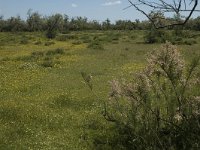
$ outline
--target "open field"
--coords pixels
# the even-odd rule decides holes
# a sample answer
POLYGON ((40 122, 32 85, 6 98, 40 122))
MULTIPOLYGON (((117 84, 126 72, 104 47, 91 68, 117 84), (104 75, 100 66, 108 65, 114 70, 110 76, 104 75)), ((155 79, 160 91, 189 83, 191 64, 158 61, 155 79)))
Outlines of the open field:
MULTIPOLYGON (((0 33, 0 149, 68 149, 73 150, 103 148, 106 143, 99 142, 101 138, 109 138, 112 133, 112 124, 105 121, 102 115, 103 101, 107 100, 110 89, 109 82, 113 79, 123 79, 121 78, 131 79, 134 73, 145 67, 146 61, 146 55, 155 48, 159 48, 161 44, 144 44, 143 39, 144 31, 93 31, 85 32, 74 32, 64 35, 59 35, 55 40, 49 40, 41 33, 0 33), (94 95, 85 84, 81 75, 81 71, 92 75, 93 91, 94 95)), ((200 37, 196 37, 197 43, 192 45, 180 45, 178 46, 184 58, 189 62, 196 54, 200 54, 200 37)))

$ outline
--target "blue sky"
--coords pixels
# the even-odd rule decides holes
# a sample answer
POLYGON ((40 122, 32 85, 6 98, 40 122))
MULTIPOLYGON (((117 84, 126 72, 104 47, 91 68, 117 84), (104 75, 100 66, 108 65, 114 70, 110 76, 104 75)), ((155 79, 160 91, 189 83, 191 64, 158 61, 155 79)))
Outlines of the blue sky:
POLYGON ((142 15, 142 14, 138 12, 133 8, 131 8, 124 10, 122 9, 130 5, 128 1, 129 0, 0 0, 0 15, 3 15, 5 19, 6 18, 19 15, 24 19, 26 19, 28 10, 31 9, 38 12, 43 15, 50 15, 54 13, 57 13, 66 14, 71 17, 81 16, 85 16, 89 19, 91 20, 96 19, 94 20, 102 21, 108 18, 113 22, 120 19, 126 20, 133 20, 138 19, 142 20, 146 18, 142 15))
POLYGON ((70 17, 81 16, 85 16, 89 18, 91 20, 93 19, 101 21, 106 19, 107 18, 111 19, 113 21, 120 19, 128 19, 132 20, 144 18, 144 16, 139 13, 132 8, 125 10, 122 9, 126 7, 129 5, 129 4, 127 0, 0 0, 0 15, 3 15, 5 19, 7 17, 20 15, 24 20, 27 16, 27 12, 30 8, 31 9, 38 12, 43 15, 50 15, 54 13, 58 13, 65 14, 69 15, 70 17))

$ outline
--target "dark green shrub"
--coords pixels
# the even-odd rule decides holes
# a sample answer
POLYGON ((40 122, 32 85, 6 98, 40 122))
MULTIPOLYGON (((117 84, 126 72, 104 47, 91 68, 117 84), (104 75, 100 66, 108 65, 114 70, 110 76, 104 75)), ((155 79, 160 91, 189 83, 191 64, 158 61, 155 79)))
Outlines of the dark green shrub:
POLYGON ((193 39, 189 39, 187 40, 186 41, 185 39, 184 44, 189 45, 197 44, 197 41, 193 39))
POLYGON ((46 33, 46 37, 50 39, 54 39, 56 37, 57 33, 57 31, 53 30, 48 30, 46 33))
POLYGON ((145 43, 150 43, 148 44, 157 43, 163 43, 170 40, 170 35, 166 32, 168 31, 162 30, 157 30, 153 28, 148 32, 147 32, 145 36, 144 37, 145 43))
POLYGON ((190 45, 197 44, 197 41, 194 39, 185 39, 185 40, 181 37, 174 37, 172 39, 171 38, 172 44, 181 45, 190 45))
POLYGON ((57 55, 61 55, 65 54, 65 53, 64 49, 60 48, 58 48, 54 50, 50 50, 46 52, 46 55, 49 56, 57 55))
POLYGON ((89 43, 88 48, 95 49, 99 49, 100 50, 104 49, 103 45, 98 41, 94 40, 96 41, 91 41, 93 42, 89 43))

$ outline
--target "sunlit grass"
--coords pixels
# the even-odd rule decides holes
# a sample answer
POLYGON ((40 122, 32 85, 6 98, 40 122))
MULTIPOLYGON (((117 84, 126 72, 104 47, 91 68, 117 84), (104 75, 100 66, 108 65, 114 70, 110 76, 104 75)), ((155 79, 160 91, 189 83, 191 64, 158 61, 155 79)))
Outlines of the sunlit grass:
MULTIPOLYGON (((22 33, 18 34, 12 33, 0 33, 1 44, 0 49, 0 149, 87 149, 94 149, 93 137, 97 135, 105 135, 110 125, 102 118, 102 109, 103 101, 107 98, 109 91, 109 81, 116 78, 132 77, 132 73, 136 72, 145 67, 146 62, 144 58, 153 48, 156 48, 160 45, 151 45, 141 44, 143 31, 138 31, 138 36, 135 32, 120 32, 116 31, 115 35, 108 32, 77 32, 69 33, 77 38, 64 41, 58 41, 55 39, 50 41, 45 38, 44 34, 40 33, 22 33), (85 72, 92 75, 93 90, 97 94, 98 98, 93 95, 83 81, 81 76, 81 72, 85 72), (87 48, 90 43, 84 42, 86 34, 92 40, 97 39, 105 48, 101 50, 93 48, 87 48), (61 54, 46 55, 49 51, 53 51, 59 48, 65 51, 61 54), (37 58, 33 57, 33 52, 42 52, 43 54, 37 58), (53 65, 48 66, 41 65, 46 61, 52 61, 53 65), (28 42, 23 44, 20 43, 24 37, 28 39, 28 42), (52 42, 53 44, 45 47, 45 42, 52 42)), ((199 43, 192 46, 181 46, 183 50, 183 54, 188 60, 193 57, 188 55, 188 51, 195 51, 191 54, 199 53, 199 43)))

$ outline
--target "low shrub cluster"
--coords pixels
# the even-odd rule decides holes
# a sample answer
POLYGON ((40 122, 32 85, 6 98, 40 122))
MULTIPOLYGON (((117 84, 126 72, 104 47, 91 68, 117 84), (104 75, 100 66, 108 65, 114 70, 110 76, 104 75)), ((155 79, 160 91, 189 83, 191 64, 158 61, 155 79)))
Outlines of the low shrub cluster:
POLYGON ((47 52, 41 51, 36 51, 31 53, 31 55, 27 56, 22 56, 17 58, 16 60, 20 61, 37 62, 37 64, 43 67, 53 67, 57 64, 59 64, 61 63, 57 60, 55 59, 59 58, 56 56, 60 56, 65 54, 65 50, 62 48, 56 48, 58 49, 51 50, 45 51, 47 52))
POLYGON ((153 28, 149 31, 148 31, 144 37, 145 44, 146 43, 150 43, 148 44, 157 43, 164 43, 167 39, 168 41, 170 37, 168 33, 169 32, 167 32, 164 30, 157 30, 153 28))
POLYGON ((97 40, 92 41, 90 44, 89 42, 88 48, 94 49, 103 50, 104 48, 101 42, 97 40))
POLYGON ((180 45, 192 45, 197 43, 197 42, 193 37, 193 36, 186 31, 180 30, 175 30, 170 32, 165 30, 157 30, 153 28, 149 31, 148 31, 144 37, 144 42, 147 43, 151 44, 156 43, 166 43, 164 42, 169 41, 173 44, 180 45))
POLYGON ((78 39, 78 36, 71 34, 61 34, 57 36, 56 39, 56 40, 60 41, 64 41, 71 40, 78 39))

